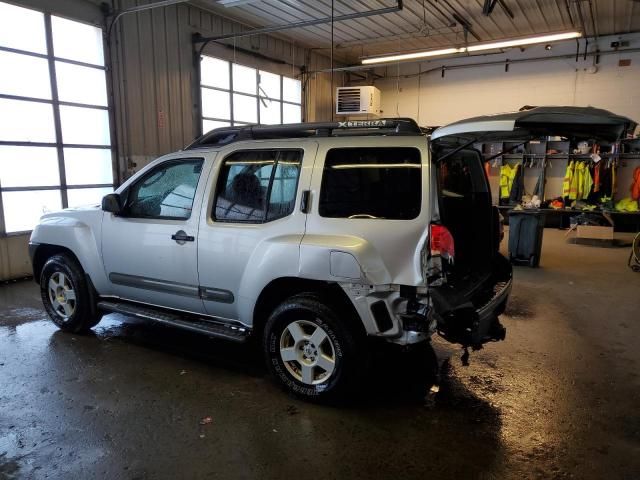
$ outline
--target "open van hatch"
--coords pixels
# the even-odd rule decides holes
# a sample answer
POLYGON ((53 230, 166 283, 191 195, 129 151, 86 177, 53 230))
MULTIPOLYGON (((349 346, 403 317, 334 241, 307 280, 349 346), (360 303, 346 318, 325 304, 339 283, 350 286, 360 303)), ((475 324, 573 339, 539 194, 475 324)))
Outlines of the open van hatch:
POLYGON ((436 129, 431 136, 432 144, 436 145, 446 143, 502 141, 509 140, 527 140, 550 135, 581 139, 595 139, 613 142, 625 137, 627 133, 633 133, 637 123, 628 118, 616 115, 606 110, 591 107, 550 106, 546 107, 534 107, 528 110, 469 118, 436 129))
POLYGON ((613 142, 622 138, 637 125, 629 119, 607 111, 590 107, 535 107, 525 111, 478 117, 460 121, 435 130, 431 136, 431 145, 435 176, 432 182, 438 197, 433 199, 437 210, 433 222, 453 238, 454 251, 445 258, 430 258, 428 269, 439 334, 449 341, 478 349, 485 343, 504 339, 505 331, 497 317, 504 312, 512 281, 511 264, 499 253, 500 241, 499 213, 492 203, 488 179, 483 164, 485 160, 479 152, 473 148, 473 143, 508 140, 524 142, 549 135, 557 135, 577 139, 596 139, 613 142))

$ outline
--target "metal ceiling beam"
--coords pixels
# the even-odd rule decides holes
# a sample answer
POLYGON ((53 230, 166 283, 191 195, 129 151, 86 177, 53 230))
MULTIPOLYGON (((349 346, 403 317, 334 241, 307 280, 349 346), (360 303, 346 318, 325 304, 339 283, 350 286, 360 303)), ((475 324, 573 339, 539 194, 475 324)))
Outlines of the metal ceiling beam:
POLYGON ((447 0, 441 0, 451 10, 454 20, 459 24, 463 26, 465 34, 465 44, 467 40, 467 33, 474 37, 477 41, 481 41, 480 37, 473 31, 472 27, 472 23, 461 13, 447 0))
POLYGON ((494 9, 496 4, 499 4, 505 13, 511 18, 515 18, 513 13, 506 3, 502 0, 485 0, 482 13, 486 16, 490 16, 494 9))
POLYGON ((240 6, 251 3, 254 3, 258 0, 218 0, 218 2, 217 3, 227 8, 240 6))
POLYGON ((483 15, 488 16, 492 13, 495 6, 497 2, 497 0, 485 0, 482 11, 483 15))
POLYGON ((272 33, 280 31, 306 27, 361 18, 397 12, 403 10, 403 0, 396 0, 397 4, 395 6, 336 16, 310 20, 282 25, 277 25, 253 29, 241 32, 205 37, 200 36, 194 39, 194 43, 207 43, 211 41, 216 41, 233 38, 238 38, 255 35, 272 33))

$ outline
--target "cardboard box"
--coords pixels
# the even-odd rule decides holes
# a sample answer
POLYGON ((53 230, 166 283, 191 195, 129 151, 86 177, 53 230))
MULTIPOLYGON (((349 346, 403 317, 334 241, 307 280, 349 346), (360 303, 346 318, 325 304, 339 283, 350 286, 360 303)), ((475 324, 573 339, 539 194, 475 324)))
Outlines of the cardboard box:
POLYGON ((597 226, 577 225, 577 238, 585 238, 603 240, 614 240, 614 228, 611 226, 597 226))

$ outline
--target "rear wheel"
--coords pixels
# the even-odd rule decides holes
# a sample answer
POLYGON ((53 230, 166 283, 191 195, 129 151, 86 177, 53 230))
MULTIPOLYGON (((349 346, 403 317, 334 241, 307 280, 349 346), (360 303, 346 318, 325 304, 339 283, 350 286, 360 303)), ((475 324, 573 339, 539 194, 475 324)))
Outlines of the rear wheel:
POLYGON ((75 333, 79 333, 87 331, 98 323, 101 317, 96 311, 89 290, 89 286, 81 267, 74 258, 66 254, 58 254, 49 258, 43 267, 40 280, 41 297, 46 311, 54 323, 62 330, 75 333))
POLYGON ((347 313, 325 303, 317 296, 310 294, 301 294, 293 297, 281 304, 270 316, 265 327, 263 345, 268 368, 278 383, 287 391, 301 398, 314 401, 334 401, 343 398, 353 390, 366 367, 364 341, 351 325, 350 319, 345 317, 347 313))

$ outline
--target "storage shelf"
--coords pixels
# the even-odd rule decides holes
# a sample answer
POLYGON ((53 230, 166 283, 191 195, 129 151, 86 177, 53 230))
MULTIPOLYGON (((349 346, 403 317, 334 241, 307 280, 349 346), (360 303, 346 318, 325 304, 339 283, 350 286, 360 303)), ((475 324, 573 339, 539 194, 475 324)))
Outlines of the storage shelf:
MULTIPOLYGON (((628 212, 595 210, 591 211, 585 210, 563 209, 541 208, 539 209, 524 209, 527 211, 537 211, 547 213, 569 214, 570 213, 577 214, 584 213, 601 214, 606 213, 612 215, 625 215, 636 216, 640 215, 640 212, 628 212)), ((495 205, 501 210, 513 210, 516 206, 502 205, 495 205)))
MULTIPOLYGON (((478 142, 473 145, 480 152, 489 165, 488 172, 492 190, 499 189, 500 169, 502 165, 522 164, 524 171, 525 191, 530 193, 542 179, 542 189, 538 191, 538 196, 543 199, 555 198, 562 196, 562 185, 568 164, 572 161, 592 162, 591 154, 571 153, 578 145, 568 139, 560 140, 551 140, 545 137, 522 145, 514 141, 478 142), (550 149, 559 150, 559 153, 547 153, 550 149), (507 150, 517 146, 518 153, 507 150)), ((626 186, 630 179, 630 172, 640 164, 640 138, 632 141, 626 140, 610 143, 599 143, 601 164, 608 168, 614 162, 618 171, 617 183, 624 186, 613 196, 616 201, 626 196, 626 186)), ((640 212, 612 212, 612 215, 626 215, 632 218, 637 218, 640 212)), ((562 209, 558 215, 562 215, 565 211, 574 212, 578 210, 568 210, 562 209)), ((546 209, 547 212, 557 212, 553 209, 546 209)))
MULTIPOLYGON (((496 158, 519 159, 523 158, 532 159, 569 159, 590 160, 591 158, 590 154, 568 154, 564 153, 554 154, 546 154, 520 153, 516 154, 512 153, 495 156, 496 154, 484 153, 482 157, 487 158, 493 157, 496 158)), ((605 159, 634 160, 640 160, 640 154, 634 153, 600 153, 600 158, 605 159)))

